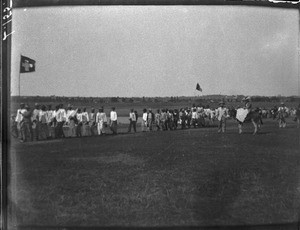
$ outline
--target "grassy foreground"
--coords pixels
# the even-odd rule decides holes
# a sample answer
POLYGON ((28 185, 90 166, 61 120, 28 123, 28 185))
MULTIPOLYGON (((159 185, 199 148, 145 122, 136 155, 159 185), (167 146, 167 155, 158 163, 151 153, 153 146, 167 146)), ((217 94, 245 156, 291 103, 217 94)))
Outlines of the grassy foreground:
POLYGON ((228 122, 228 133, 219 135, 214 128, 206 128, 161 132, 143 133, 100 137, 78 138, 29 143, 18 143, 12 139, 10 164, 11 168, 9 189, 11 193, 10 216, 11 225, 22 227, 31 226, 146 226, 223 226, 288 223, 297 222, 299 218, 300 202, 300 133, 293 123, 289 123, 287 129, 279 129, 273 120, 265 121, 262 132, 255 137, 251 133, 253 128, 251 124, 245 125, 245 134, 239 135, 235 123, 228 122))

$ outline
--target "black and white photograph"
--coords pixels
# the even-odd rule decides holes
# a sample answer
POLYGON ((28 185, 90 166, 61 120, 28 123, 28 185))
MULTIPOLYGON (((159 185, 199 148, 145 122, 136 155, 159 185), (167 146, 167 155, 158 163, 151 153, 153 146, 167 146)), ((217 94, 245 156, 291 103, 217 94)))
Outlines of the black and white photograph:
POLYGON ((117 0, 113 2, 90 1, 46 0, 10 0, 2 9, 2 41, 7 49, 7 65, 2 65, 7 74, 3 74, 1 89, 8 95, 2 98, 2 162, 5 172, 2 176, 3 189, 2 200, 3 207, 2 227, 10 230, 27 229, 155 228, 178 229, 300 229, 300 24, 299 1, 191 1, 179 0, 174 2, 117 0))

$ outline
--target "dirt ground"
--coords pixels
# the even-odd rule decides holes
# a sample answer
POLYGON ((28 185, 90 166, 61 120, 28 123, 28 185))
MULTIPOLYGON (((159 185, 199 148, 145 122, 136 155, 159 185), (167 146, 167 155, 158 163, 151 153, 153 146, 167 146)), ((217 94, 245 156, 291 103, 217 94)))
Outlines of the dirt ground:
POLYGON ((286 129, 279 129, 277 123, 270 119, 266 119, 260 134, 252 136, 253 124, 245 124, 243 134, 239 136, 236 123, 232 121, 227 122, 227 133, 220 135, 215 127, 168 131, 100 136, 21 143, 14 139, 11 140, 9 172, 10 179, 9 190, 9 216, 10 226, 16 226, 20 228, 46 227, 84 227, 115 226, 146 227, 245 226, 286 224, 298 222, 300 206, 300 130, 290 118, 286 129))

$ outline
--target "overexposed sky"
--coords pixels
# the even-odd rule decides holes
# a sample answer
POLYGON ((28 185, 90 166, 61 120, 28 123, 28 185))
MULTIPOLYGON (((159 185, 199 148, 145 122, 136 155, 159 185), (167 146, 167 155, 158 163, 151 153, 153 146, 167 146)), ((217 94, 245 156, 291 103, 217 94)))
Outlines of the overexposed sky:
POLYGON ((13 9, 12 62, 12 95, 18 95, 18 86, 20 54, 36 60, 36 72, 21 74, 21 95, 94 96, 105 97, 116 96, 124 97, 141 96, 192 96, 199 93, 195 91, 196 83, 200 83, 204 94, 225 94, 264 95, 269 96, 281 94, 287 96, 300 94, 297 51, 299 35, 299 14, 297 9, 241 6, 84 6, 19 8, 13 9))

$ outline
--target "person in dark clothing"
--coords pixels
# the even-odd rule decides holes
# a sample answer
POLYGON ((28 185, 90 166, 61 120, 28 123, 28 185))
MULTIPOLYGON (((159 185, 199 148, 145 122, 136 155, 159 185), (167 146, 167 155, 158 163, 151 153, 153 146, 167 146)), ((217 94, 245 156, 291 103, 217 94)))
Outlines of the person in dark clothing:
POLYGON ((132 108, 129 114, 129 119, 130 123, 129 125, 128 132, 132 132, 131 131, 132 126, 135 133, 136 131, 136 121, 137 123, 136 115, 133 109, 132 108))

